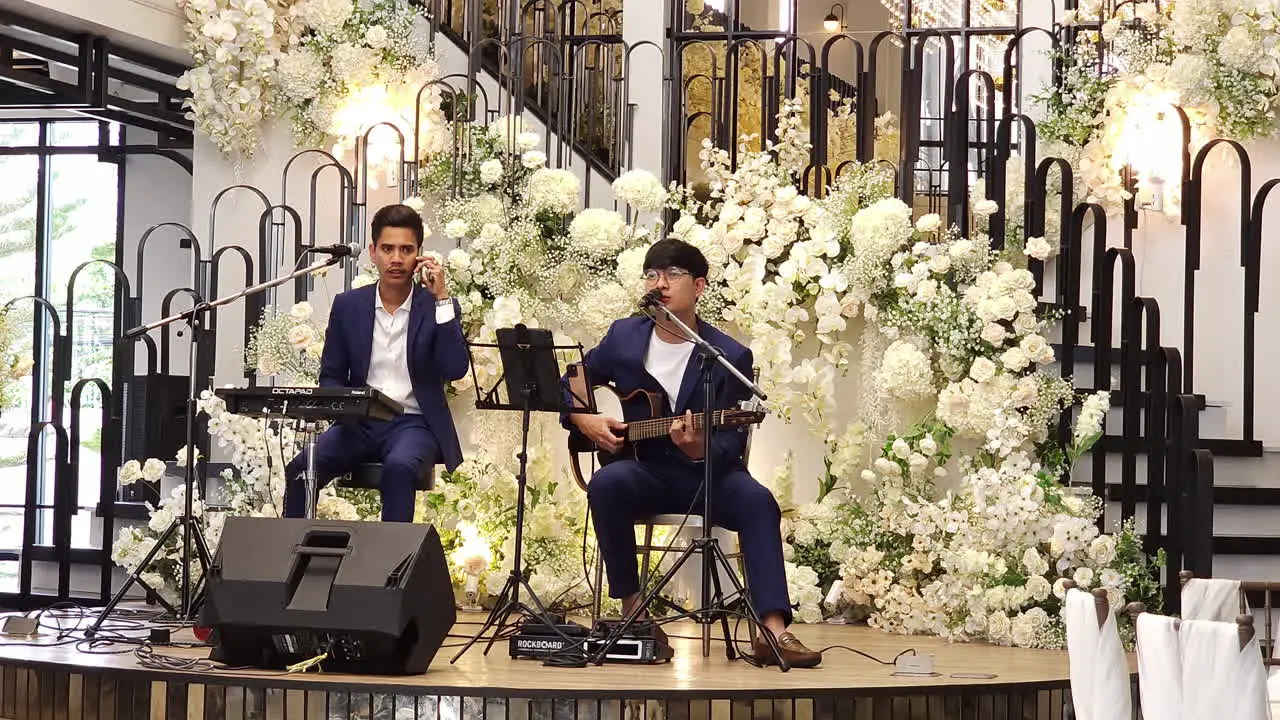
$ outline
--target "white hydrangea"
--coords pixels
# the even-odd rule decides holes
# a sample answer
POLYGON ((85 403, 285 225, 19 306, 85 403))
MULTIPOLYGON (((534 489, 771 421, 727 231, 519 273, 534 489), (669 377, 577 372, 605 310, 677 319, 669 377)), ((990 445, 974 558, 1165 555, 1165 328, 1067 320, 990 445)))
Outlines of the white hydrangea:
POLYGON ((602 256, 618 252, 627 240, 626 230, 627 226, 623 217, 615 211, 597 208, 587 208, 575 216, 569 227, 569 236, 576 248, 593 255, 602 256))
POLYGON ((874 382, 894 397, 906 400, 914 400, 930 396, 935 392, 932 366, 929 357, 918 348, 916 344, 902 339, 892 343, 885 352, 884 357, 874 377, 874 382))
POLYGON ((496 158, 487 160, 481 163, 479 167, 479 175, 481 182, 490 185, 497 183, 502 177, 504 170, 502 162, 496 158))
POLYGON ((549 211, 560 214, 567 214, 579 208, 580 182, 574 174, 565 170, 544 168, 535 171, 529 179, 526 197, 531 206, 536 209, 549 211))
POLYGON ((667 198, 667 192, 658 178, 648 171, 640 169, 634 169, 621 174, 612 184, 612 189, 619 199, 636 209, 643 212, 654 212, 659 210, 665 205, 667 198))
POLYGON ((292 8, 293 15, 306 26, 325 34, 333 34, 340 30, 352 15, 355 5, 347 0, 302 0, 292 8))
POLYGON ((321 60, 309 48, 299 47, 281 55, 277 68, 277 79, 283 92, 292 99, 299 101, 309 100, 318 94, 325 79, 325 69, 321 60))

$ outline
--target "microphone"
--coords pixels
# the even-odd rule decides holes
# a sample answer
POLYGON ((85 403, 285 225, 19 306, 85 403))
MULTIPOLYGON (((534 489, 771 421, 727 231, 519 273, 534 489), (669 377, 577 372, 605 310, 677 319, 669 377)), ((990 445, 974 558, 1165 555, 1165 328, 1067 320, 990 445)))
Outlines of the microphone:
POLYGON ((328 246, 307 248, 306 253, 322 254, 337 258, 347 257, 353 255, 354 251, 351 246, 342 244, 336 244, 328 246))
POLYGON ((653 289, 648 292, 639 300, 638 305, 641 308, 648 308, 660 304, 662 293, 661 289, 653 289))

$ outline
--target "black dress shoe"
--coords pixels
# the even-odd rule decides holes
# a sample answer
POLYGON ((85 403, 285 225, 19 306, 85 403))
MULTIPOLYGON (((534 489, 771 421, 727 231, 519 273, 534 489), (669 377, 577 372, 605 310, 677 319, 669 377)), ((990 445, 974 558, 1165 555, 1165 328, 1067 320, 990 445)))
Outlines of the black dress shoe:
MULTIPOLYGON (((784 632, 776 638, 782 658, 786 660, 789 666, 793 668, 811 668, 816 667, 822 662, 822 653, 808 649, 792 632, 784 632)), ((777 665, 777 658, 767 642, 757 636, 753 641, 753 658, 763 665, 777 665)))

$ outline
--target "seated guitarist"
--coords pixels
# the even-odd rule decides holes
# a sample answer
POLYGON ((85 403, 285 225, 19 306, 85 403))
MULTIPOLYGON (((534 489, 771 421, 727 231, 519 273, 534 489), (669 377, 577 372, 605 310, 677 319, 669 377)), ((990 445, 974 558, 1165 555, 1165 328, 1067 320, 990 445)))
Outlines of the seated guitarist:
MULTIPOLYGON (((613 384, 623 398, 639 388, 663 397, 665 415, 677 416, 668 436, 639 442, 635 457, 608 462, 595 473, 588 485, 588 497, 598 541, 607 571, 610 596, 622 600, 624 617, 641 601, 634 523, 652 515, 701 510, 704 438, 692 417, 704 409, 699 369, 701 360, 680 330, 660 314, 658 320, 638 316, 615 321, 599 345, 584 356, 587 380, 593 385, 613 384)), ((821 653, 806 648, 788 629, 792 617, 783 560, 779 505, 770 492, 750 475, 743 460, 746 433, 724 428, 715 430, 712 440, 714 480, 711 521, 738 534, 745 561, 747 585, 764 627, 773 634, 791 667, 815 667, 821 662, 821 653)), ((643 266, 646 291, 661 290, 661 302, 687 325, 724 352, 726 359, 749 378, 753 372, 751 350, 695 316, 696 301, 707 285, 708 262, 698 248, 676 239, 656 241, 647 253, 643 266)), ((622 447, 626 424, 603 415, 566 414, 565 427, 581 433, 603 451, 616 452, 622 447)), ((749 396, 747 388, 718 366, 713 373, 717 409, 734 408, 749 396)), ((763 664, 774 664, 775 657, 761 635, 753 639, 753 656, 763 664)))

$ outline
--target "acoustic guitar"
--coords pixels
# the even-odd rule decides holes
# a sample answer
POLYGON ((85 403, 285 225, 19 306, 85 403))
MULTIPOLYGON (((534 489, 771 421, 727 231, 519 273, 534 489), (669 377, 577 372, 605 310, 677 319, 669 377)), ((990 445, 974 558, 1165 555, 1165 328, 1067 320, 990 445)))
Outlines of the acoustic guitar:
MULTIPOLYGON (((627 423, 623 446, 616 452, 609 452, 598 448, 580 432, 569 433, 568 445, 571 467, 576 482, 585 490, 587 480, 581 469, 580 455, 595 451, 600 467, 622 459, 636 458, 637 444, 652 439, 668 437, 674 420, 684 420, 684 415, 663 416, 662 412, 668 408, 663 394, 638 389, 623 397, 611 384, 592 387, 592 395, 600 415, 627 423)), ((762 410, 752 407, 717 410, 712 413, 712 428, 739 427, 761 423, 767 414, 762 410)), ((703 413, 693 413, 694 429, 701 431, 704 417, 703 413)), ((581 393, 580 389, 575 389, 575 393, 581 393)))

